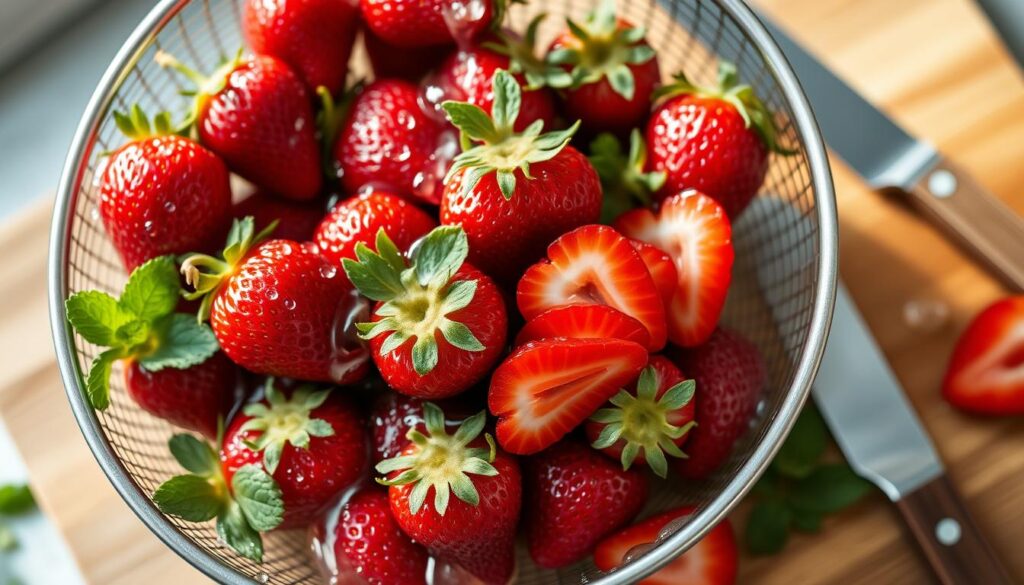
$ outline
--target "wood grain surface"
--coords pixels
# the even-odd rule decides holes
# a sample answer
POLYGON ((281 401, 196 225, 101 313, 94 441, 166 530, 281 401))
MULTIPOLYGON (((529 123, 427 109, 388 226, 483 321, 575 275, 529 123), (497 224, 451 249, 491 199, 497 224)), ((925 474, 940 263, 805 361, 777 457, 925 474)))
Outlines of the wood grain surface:
MULTIPOLYGON (((972 418, 952 410, 938 396, 942 369, 957 335, 972 314, 1006 292, 895 196, 882 196, 868 189, 836 159, 832 160, 841 213, 841 269, 847 285, 933 437, 978 524, 1017 579, 1024 578, 1024 557, 1019 544, 1024 537, 1024 425, 1020 420, 972 418), (907 302, 940 302, 950 309, 949 323, 937 331, 927 332, 907 326, 903 314, 907 302)), ((758 4, 829 65, 912 132, 930 140, 1018 213, 1024 213, 1024 165, 1024 85, 1020 74, 971 0, 758 0, 758 4)), ((0 285, 0 347, 0 411, 25 458, 42 506, 64 534, 88 582, 105 585, 202 583, 204 578, 162 545, 132 514, 100 472, 72 419, 55 366, 46 315, 45 265, 49 204, 42 202, 0 228, 0 248, 5 252, 0 285)), ((741 582, 785 585, 821 583, 863 584, 928 582, 932 579, 892 505, 879 494, 826 522, 822 534, 795 537, 781 556, 741 559, 741 582)), ((742 507, 735 519, 742 525, 742 507)))

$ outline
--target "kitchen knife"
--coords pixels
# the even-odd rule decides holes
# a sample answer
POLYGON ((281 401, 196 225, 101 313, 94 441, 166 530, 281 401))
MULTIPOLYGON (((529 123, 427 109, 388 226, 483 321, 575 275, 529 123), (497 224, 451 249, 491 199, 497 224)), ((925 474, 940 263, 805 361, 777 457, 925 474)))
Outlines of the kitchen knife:
POLYGON ((956 490, 945 474, 943 465, 931 441, 844 287, 839 282, 830 334, 813 389, 814 399, 844 454, 855 471, 878 486, 894 502, 942 583, 949 585, 985 584, 994 585, 1013 583, 1005 569, 970 517, 956 490))
POLYGON ((1013 290, 1024 290, 1024 221, 966 173, 947 160, 929 143, 912 137, 833 74, 776 26, 762 15, 762 20, 791 64, 810 103, 826 143, 875 189, 900 189, 910 195, 915 204, 992 270, 1013 290))

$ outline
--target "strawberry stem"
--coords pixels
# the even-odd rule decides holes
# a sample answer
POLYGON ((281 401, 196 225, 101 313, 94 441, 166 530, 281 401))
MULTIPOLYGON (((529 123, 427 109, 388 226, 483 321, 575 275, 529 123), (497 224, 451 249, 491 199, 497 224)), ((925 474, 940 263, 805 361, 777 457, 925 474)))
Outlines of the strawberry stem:
POLYGON ((275 388, 273 378, 268 378, 265 387, 266 404, 261 402, 247 405, 242 412, 251 418, 242 425, 239 432, 254 431, 258 435, 254 440, 245 442, 254 451, 263 452, 263 466, 272 476, 276 471, 286 443, 301 449, 308 449, 311 437, 326 437, 334 435, 334 430, 328 422, 322 419, 311 418, 311 412, 322 405, 330 395, 330 390, 317 391, 311 386, 303 386, 295 390, 290 400, 275 388))
POLYGON ((192 108, 176 131, 184 136, 192 131, 208 99, 223 90, 231 73, 242 63, 243 48, 239 48, 235 56, 226 60, 211 75, 207 76, 186 65, 171 54, 163 50, 158 50, 154 56, 154 60, 159 66, 172 69, 180 73, 195 85, 194 89, 182 91, 183 95, 194 96, 192 108))

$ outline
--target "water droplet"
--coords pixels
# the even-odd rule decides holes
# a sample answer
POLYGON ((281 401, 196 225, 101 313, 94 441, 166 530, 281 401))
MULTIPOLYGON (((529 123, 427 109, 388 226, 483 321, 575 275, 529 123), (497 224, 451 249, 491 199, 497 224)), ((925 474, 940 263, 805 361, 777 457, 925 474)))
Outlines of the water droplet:
POLYGON ((333 356, 330 371, 331 378, 336 381, 342 381, 346 375, 362 366, 369 358, 365 341, 360 340, 355 323, 369 321, 369 303, 354 290, 349 295, 340 301, 332 325, 331 343, 333 356))
POLYGON ((933 333, 941 329, 948 323, 950 316, 950 310, 948 305, 942 301, 935 299, 917 299, 906 302, 903 308, 903 319, 907 326, 916 331, 923 333, 933 333))
POLYGON ((659 530, 658 537, 658 543, 672 536, 684 527, 691 520, 691 515, 686 514, 672 520, 659 530))
POLYGON ((276 300, 278 297, 278 292, 275 288, 270 288, 266 290, 265 295, 268 300, 276 300))
POLYGON ((94 205, 91 208, 89 213, 90 217, 93 221, 98 221, 101 216, 100 212, 99 207, 94 205))
POLYGON ((169 213, 174 213, 176 210, 176 206, 174 202, 170 201, 165 201, 163 206, 165 210, 169 213))
POLYGON ((286 309, 290 310, 294 310, 296 307, 296 302, 292 299, 284 299, 282 304, 286 309))
POLYGON ((651 543, 642 543, 631 548, 623 557, 623 565, 631 563, 643 556, 655 546, 651 543))
POLYGON ((148 233, 152 234, 155 229, 155 225, 153 221, 151 220, 146 220, 143 225, 144 230, 148 233))
POLYGON ((320 275, 327 279, 331 279, 335 277, 337 273, 337 269, 333 266, 329 265, 325 265, 320 268, 320 275))
POLYGON ((256 576, 256 580, 261 584, 265 584, 269 583, 270 577, 269 573, 261 572, 256 576))
POLYGON ((304 128, 305 124, 305 120, 304 117, 298 117, 294 123, 294 127, 296 131, 300 131, 304 128))

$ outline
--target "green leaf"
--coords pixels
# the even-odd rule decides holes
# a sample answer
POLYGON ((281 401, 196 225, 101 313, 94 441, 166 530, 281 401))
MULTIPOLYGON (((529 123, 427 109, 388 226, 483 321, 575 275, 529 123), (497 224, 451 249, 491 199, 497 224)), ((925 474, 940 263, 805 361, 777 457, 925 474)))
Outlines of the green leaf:
POLYGON ((384 228, 380 228, 376 236, 376 251, 394 271, 399 273, 406 268, 406 261, 397 247, 394 243, 388 236, 384 228))
POLYGON ((452 345, 465 351, 474 352, 484 351, 485 347, 471 331, 467 326, 461 323, 444 318, 440 326, 441 332, 445 339, 452 345))
POLYGON ((11 516, 23 514, 34 510, 36 505, 31 491, 28 485, 19 485, 9 484, 0 486, 0 516, 11 516))
POLYGON ((164 327, 155 351, 140 358, 139 363, 148 371, 158 371, 165 368, 185 369, 204 362, 219 350, 219 345, 215 336, 210 327, 204 324, 200 324, 190 315, 179 313, 171 316, 169 322, 164 327))
POLYGON ((608 71, 607 76, 608 81, 613 90, 627 100, 632 100, 635 93, 635 82, 632 72, 626 64, 621 64, 608 71))
POLYGON ((97 410, 105 410, 110 404, 110 378, 114 362, 123 357, 123 350, 115 348, 105 351, 97 356, 92 363, 87 378, 86 390, 88 399, 93 408, 97 410))
POLYGON ((178 271, 172 256, 160 256, 146 262, 135 269, 130 276, 118 303, 121 309, 145 321, 152 321, 173 313, 178 304, 180 285, 178 271))
POLYGON ((73 294, 65 303, 67 317, 73 328, 87 341, 96 345, 110 347, 117 345, 116 331, 123 325, 133 319, 132 315, 121 309, 117 300, 105 293, 97 291, 85 291, 73 294))
POLYGON ((510 134, 521 109, 521 88, 513 76, 507 71, 500 69, 494 73, 492 80, 494 98, 492 108, 493 125, 503 134, 510 134))
POLYGON ((812 473, 825 450, 828 442, 828 435, 824 422, 815 408, 810 405, 802 411, 789 435, 773 461, 772 466, 783 476, 796 479, 804 478, 812 473))
POLYGON ((850 467, 844 463, 821 465, 805 478, 798 481, 794 484, 788 498, 789 504, 795 509, 826 514, 835 512, 855 503, 871 490, 871 484, 856 475, 850 467))
POLYGON ((451 101, 444 101, 442 106, 452 124, 458 128, 464 135, 476 141, 487 142, 497 140, 499 135, 494 123, 485 111, 473 104, 451 101))
POLYGON ((413 256, 413 264, 419 285, 425 286, 429 283, 447 283, 455 272, 459 270, 468 255, 469 248, 467 236, 460 226, 443 226, 434 229, 424 237, 413 256))
POLYGON ((284 505, 280 488, 270 475, 265 472, 260 466, 253 464, 243 466, 237 470, 232 479, 232 491, 249 525, 254 529, 261 532, 272 530, 278 526, 283 519, 284 511, 284 505))
POLYGON ((239 505, 232 501, 218 518, 217 525, 217 532, 223 542, 239 554, 261 564, 263 557, 263 549, 261 535, 250 526, 239 505))
POLYGON ((134 348, 144 343, 148 340, 151 330, 150 322, 140 319, 136 319, 128 322, 120 326, 115 333, 115 343, 113 347, 130 348, 134 348))
POLYGON ((756 504, 751 512, 746 528, 745 537, 746 547, 751 554, 773 554, 779 552, 785 545, 788 538, 790 524, 792 519, 790 510, 781 501, 764 501, 756 504))
POLYGON ((436 340, 431 336, 417 339, 416 343, 414 344, 411 352, 414 369, 418 375, 423 376, 427 374, 435 368, 438 362, 438 348, 436 340))
POLYGON ((504 170, 497 170, 497 182, 500 191, 505 199, 509 201, 515 192, 516 183, 516 179, 514 171, 504 170))
POLYGON ((19 543, 13 531, 7 526, 3 524, 0 524, 0 552, 7 552, 16 549, 19 543))
POLYGON ((162 512, 192 522, 204 522, 219 516, 225 505, 226 495, 206 478, 195 475, 181 475, 172 478, 161 485, 153 494, 153 501, 162 512))
POLYGON ((220 463, 217 455, 209 444, 191 435, 185 434, 176 434, 169 441, 169 447, 172 454, 181 466, 192 473, 204 477, 214 477, 220 470, 220 463))
POLYGON ((821 530, 822 514, 812 511, 794 509, 791 510, 792 520, 792 525, 795 530, 806 533, 816 533, 821 530))
POLYGON ((405 292, 405 288, 401 281, 400 272, 393 266, 391 261, 374 252, 366 244, 358 243, 355 249, 358 260, 344 259, 342 264, 348 278, 363 295, 373 300, 386 302, 405 292))
POLYGON ((442 303, 441 311, 446 315, 469 306, 476 293, 477 287, 477 280, 466 280, 451 283, 445 293, 444 299, 442 303))

